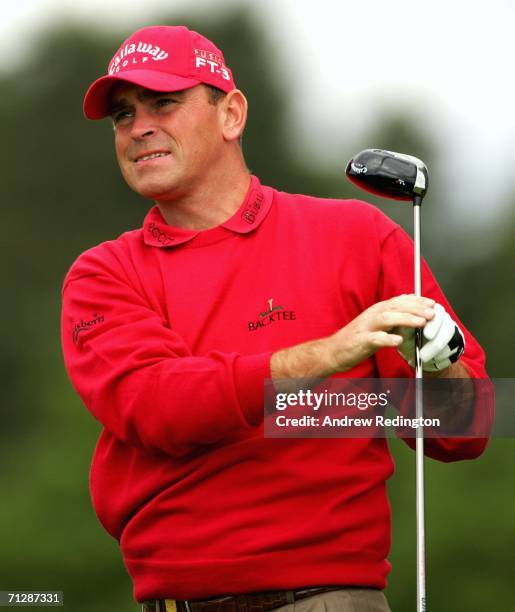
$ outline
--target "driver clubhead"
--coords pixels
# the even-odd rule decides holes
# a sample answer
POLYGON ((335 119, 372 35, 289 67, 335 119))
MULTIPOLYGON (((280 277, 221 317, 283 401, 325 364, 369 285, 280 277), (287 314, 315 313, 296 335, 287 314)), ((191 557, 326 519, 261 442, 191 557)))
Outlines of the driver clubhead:
POLYGON ((378 149, 366 149, 354 156, 348 163, 346 170, 346 174, 350 181, 366 191, 378 196, 405 201, 410 201, 417 197, 421 199, 425 196, 428 188, 428 172, 424 163, 419 159, 409 155, 378 149))

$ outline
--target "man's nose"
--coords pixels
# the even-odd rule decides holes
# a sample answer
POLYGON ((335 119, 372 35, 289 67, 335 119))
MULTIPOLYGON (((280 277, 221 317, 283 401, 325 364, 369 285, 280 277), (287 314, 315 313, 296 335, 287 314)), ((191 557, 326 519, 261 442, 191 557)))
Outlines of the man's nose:
POLYGON ((151 114, 146 112, 143 110, 137 110, 135 113, 134 119, 132 123, 131 134, 132 138, 137 139, 143 139, 155 133, 156 129, 155 123, 153 119, 151 114))

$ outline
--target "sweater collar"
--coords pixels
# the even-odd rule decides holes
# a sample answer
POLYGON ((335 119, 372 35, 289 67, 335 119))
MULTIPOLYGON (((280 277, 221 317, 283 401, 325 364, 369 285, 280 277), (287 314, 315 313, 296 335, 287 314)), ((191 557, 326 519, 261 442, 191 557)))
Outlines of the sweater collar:
POLYGON ((150 246, 165 247, 180 245, 193 239, 199 235, 206 236, 229 231, 240 234, 246 234, 257 228, 265 218, 270 208, 272 201, 272 190, 268 188, 263 188, 258 178, 252 174, 248 191, 241 205, 234 215, 218 226, 205 230, 189 230, 168 225, 164 219, 157 205, 153 206, 146 215, 143 225, 143 237, 145 244, 150 246))

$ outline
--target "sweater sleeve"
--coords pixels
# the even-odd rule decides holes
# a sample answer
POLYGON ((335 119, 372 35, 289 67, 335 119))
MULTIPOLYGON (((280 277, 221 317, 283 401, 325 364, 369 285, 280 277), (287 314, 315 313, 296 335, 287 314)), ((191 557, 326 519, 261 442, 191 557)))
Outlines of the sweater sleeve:
POLYGON ((121 272, 108 266, 80 265, 72 268, 64 282, 62 316, 62 342, 65 364, 72 383, 86 406, 105 428, 117 438, 132 445, 162 451, 173 456, 183 456, 198 446, 217 443, 258 425, 263 415, 263 380, 270 377, 270 353, 243 355, 213 351, 204 356, 193 355, 183 340, 163 319, 121 272))
MULTIPOLYGON (((413 259, 413 243, 411 238, 398 226, 382 243, 382 270, 378 301, 386 300, 401 294, 413 293, 414 264, 413 259)), ((488 379, 485 367, 485 353, 477 341, 461 322, 444 295, 427 263, 422 260, 422 294, 435 300, 441 304, 463 331, 466 344, 465 351, 461 358, 472 379, 488 379)), ((474 458, 480 455, 486 447, 487 439, 475 437, 434 437, 425 439, 425 454, 435 459, 446 462, 474 458)), ((414 371, 393 347, 376 352, 376 360, 381 378, 389 378, 414 377, 414 371)), ((491 402, 475 401, 473 418, 483 422, 493 423, 493 408, 491 402), (488 417, 477 412, 482 410, 489 411, 488 417)), ((405 438, 404 440, 411 448, 415 447, 415 438, 405 438)))

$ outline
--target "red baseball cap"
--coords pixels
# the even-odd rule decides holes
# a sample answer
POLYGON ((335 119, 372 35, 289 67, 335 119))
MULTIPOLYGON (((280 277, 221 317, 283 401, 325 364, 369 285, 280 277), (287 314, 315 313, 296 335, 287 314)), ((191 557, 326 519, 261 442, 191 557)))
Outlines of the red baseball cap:
POLYGON ((132 83, 156 91, 177 91, 187 89, 202 83, 208 84, 227 92, 235 88, 231 71, 225 65, 225 61, 221 52, 213 43, 203 36, 183 26, 153 26, 140 29, 133 34, 123 43, 109 63, 108 74, 94 81, 85 95, 83 108, 85 116, 90 119, 102 119, 109 114, 108 104, 110 92, 115 83, 122 81, 132 83))

